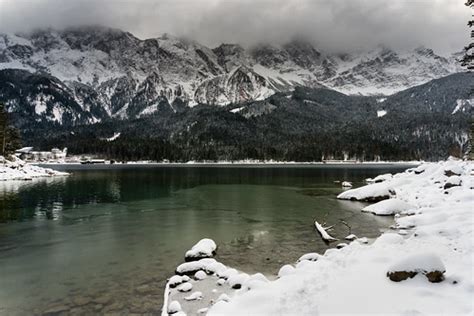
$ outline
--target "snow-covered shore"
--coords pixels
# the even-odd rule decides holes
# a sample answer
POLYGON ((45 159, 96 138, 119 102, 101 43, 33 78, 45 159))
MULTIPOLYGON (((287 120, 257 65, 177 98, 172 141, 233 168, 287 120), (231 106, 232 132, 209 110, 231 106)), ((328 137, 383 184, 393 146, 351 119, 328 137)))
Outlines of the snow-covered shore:
POLYGON ((62 176, 67 176, 69 173, 62 172, 47 168, 44 168, 26 163, 18 158, 10 160, 3 159, 5 157, 0 156, 0 181, 30 180, 37 178, 45 177, 62 176))
MULTIPOLYGON (((426 163, 391 177, 384 177, 383 181, 343 192, 338 198, 353 200, 380 201, 363 210, 381 215, 395 214, 396 223, 391 231, 387 232, 367 246, 362 239, 356 240, 341 249, 329 249, 323 255, 313 254, 304 255, 296 264, 284 266, 277 280, 269 281, 258 275, 252 276, 241 274, 241 289, 227 292, 225 299, 210 300, 202 290, 199 306, 207 305, 211 308, 201 310, 201 314, 214 315, 282 315, 355 314, 430 315, 434 314, 457 315, 472 315, 474 311, 472 300, 474 293, 473 263, 474 257, 474 194, 472 181, 473 163, 451 160, 438 163, 426 163)), ((194 265, 198 270, 205 270, 214 281, 222 277, 230 269, 210 259, 194 265), (214 269, 223 269, 214 273, 214 269)), ((230 287, 237 277, 229 278, 217 282, 230 287)), ((198 314, 196 309, 191 314, 188 306, 188 315, 198 314)), ((184 314, 179 309, 176 314, 184 314)), ((333 236, 342 239, 346 236, 333 236)))

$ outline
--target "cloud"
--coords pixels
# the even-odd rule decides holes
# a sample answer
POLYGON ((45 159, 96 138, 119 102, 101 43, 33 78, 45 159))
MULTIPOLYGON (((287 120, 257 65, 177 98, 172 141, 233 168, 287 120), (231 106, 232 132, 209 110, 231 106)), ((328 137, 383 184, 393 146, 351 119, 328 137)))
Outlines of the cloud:
POLYGON ((48 27, 61 28, 72 25, 99 24, 124 29, 142 38, 155 37, 165 33, 188 37, 211 46, 224 42, 240 43, 246 45, 264 42, 285 42, 297 36, 306 38, 318 44, 321 48, 329 50, 349 50, 382 44, 398 48, 404 48, 422 45, 434 48, 443 52, 461 49, 470 40, 466 23, 472 13, 460 0, 269 0, 55 0, 0 0, 0 32, 26 31, 33 28, 48 27))

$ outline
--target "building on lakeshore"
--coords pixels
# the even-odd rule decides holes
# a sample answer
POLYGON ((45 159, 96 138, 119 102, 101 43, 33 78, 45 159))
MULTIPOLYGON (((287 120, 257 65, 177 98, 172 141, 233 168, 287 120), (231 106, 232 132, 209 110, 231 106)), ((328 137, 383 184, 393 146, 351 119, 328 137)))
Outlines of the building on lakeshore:
POLYGON ((51 149, 51 151, 34 151, 32 147, 25 147, 15 151, 15 156, 23 160, 28 161, 37 162, 60 161, 64 161, 67 155, 67 147, 62 150, 55 148, 51 149))

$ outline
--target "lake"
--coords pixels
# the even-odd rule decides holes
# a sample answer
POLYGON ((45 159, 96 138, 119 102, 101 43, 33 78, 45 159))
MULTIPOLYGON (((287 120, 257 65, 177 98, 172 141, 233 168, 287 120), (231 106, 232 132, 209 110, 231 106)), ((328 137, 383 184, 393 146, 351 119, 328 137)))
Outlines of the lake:
POLYGON ((262 272, 269 276, 276 274, 283 264, 295 262, 302 254, 309 252, 323 252, 328 248, 313 227, 314 220, 335 226, 331 234, 341 240, 351 232, 361 237, 376 237, 393 223, 391 217, 378 217, 360 212, 365 203, 336 200, 336 195, 342 191, 341 186, 333 181, 349 180, 359 187, 365 178, 388 172, 394 173, 407 169, 408 165, 380 165, 208 166, 165 166, 143 165, 83 166, 79 165, 57 166, 53 168, 71 172, 72 176, 21 182, 0 183, 0 314, 13 315, 36 314, 72 314, 117 313, 160 314, 164 285, 178 264, 183 262, 184 252, 199 240, 206 237, 214 239, 219 247, 216 259, 227 265, 249 273, 262 272))

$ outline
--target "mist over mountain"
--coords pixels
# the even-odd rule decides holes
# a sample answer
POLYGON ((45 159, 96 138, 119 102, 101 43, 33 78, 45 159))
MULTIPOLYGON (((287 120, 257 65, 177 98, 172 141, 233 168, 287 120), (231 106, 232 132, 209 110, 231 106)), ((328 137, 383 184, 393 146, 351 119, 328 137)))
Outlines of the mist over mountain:
POLYGON ((43 29, 28 33, 0 34, 0 98, 21 129, 24 141, 42 148, 57 146, 69 147, 73 153, 96 153, 124 159, 245 159, 318 160, 329 157, 353 157, 364 160, 385 159, 435 159, 466 150, 465 144, 458 141, 467 132, 469 115, 473 102, 470 89, 474 84, 472 75, 459 66, 457 54, 442 57, 426 46, 407 51, 395 51, 383 46, 361 53, 332 54, 319 49, 309 42, 299 39, 280 45, 261 44, 248 48, 235 44, 222 44, 214 48, 166 34, 158 38, 142 40, 123 30, 97 26, 60 29, 43 29), (119 134, 112 143, 103 141, 119 134), (138 152, 130 153, 140 143, 138 152))
POLYGON ((106 27, 90 26, 59 30, 45 29, 23 34, 0 34, 0 69, 14 69, 23 70, 2 72, 4 80, 0 99, 5 102, 10 111, 26 111, 40 120, 69 124, 91 123, 110 118, 135 118, 155 112, 164 103, 169 103, 174 112, 184 106, 193 106, 197 104, 225 105, 256 100, 262 100, 278 92, 290 91, 297 86, 314 87, 327 87, 351 95, 379 95, 390 94, 443 76, 462 71, 457 62, 457 55, 442 57, 429 48, 419 48, 411 51, 397 52, 384 47, 362 53, 331 54, 321 51, 309 42, 297 40, 281 45, 260 44, 247 49, 235 44, 222 44, 212 49, 196 42, 167 35, 142 41, 130 33, 106 27), (8 85, 8 80, 26 84, 31 88, 18 90, 19 85, 8 85), (39 79, 54 84, 45 91, 44 85, 34 86, 39 79), (63 100, 50 96, 54 89, 60 90, 63 100))

